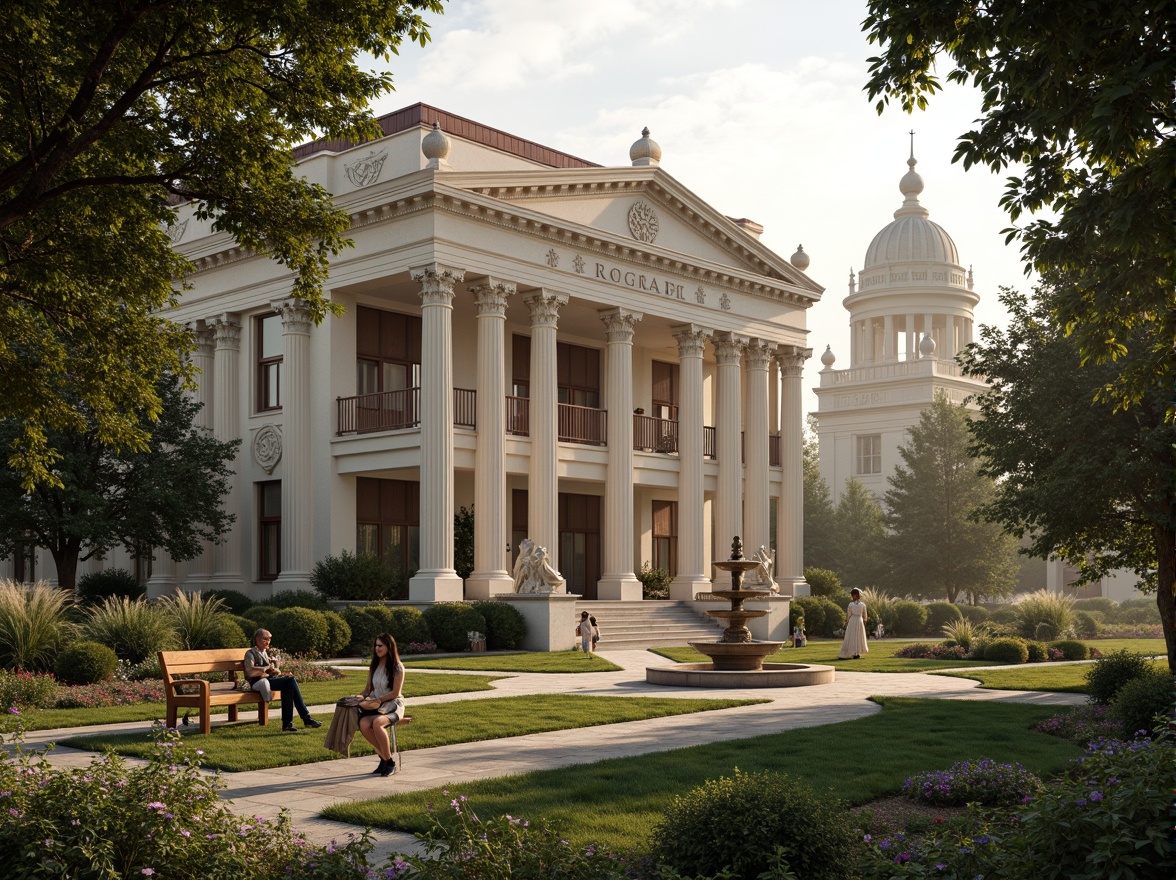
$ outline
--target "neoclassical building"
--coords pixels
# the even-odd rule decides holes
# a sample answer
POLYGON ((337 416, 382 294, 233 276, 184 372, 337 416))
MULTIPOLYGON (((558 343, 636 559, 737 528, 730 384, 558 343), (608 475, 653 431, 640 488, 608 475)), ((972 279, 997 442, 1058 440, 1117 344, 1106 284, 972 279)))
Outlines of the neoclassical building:
POLYGON ((836 502, 849 478, 856 479, 882 499, 900 457, 897 449, 908 441, 907 433, 941 390, 956 404, 986 389, 984 381, 962 375, 954 356, 974 338, 974 308, 979 301, 971 268, 963 268, 955 242, 918 201, 925 184, 915 168, 913 145, 907 171, 898 184, 904 200, 894 217, 870 242, 860 273, 850 272, 848 296, 842 301, 850 316, 851 337, 848 368, 835 369, 836 356, 828 345, 822 354, 817 419, 821 474, 836 502))
POLYGON ((169 233, 196 270, 171 318, 195 328, 203 419, 217 437, 243 439, 227 507, 238 515, 232 535, 193 561, 153 560, 150 590, 234 588, 262 599, 274 590, 306 588, 314 561, 342 550, 375 552, 409 573, 412 601, 482 598, 512 590, 511 559, 524 536, 547 548, 574 593, 590 599, 641 599, 636 573, 644 561, 673 571, 675 599, 710 590, 712 557, 726 558, 734 534, 750 548, 778 546, 777 581, 801 583, 801 367, 809 354, 804 316, 823 290, 803 273, 807 255, 785 260, 760 243, 758 224, 722 215, 659 166, 661 150, 646 132, 630 149, 631 165, 600 166, 420 103, 381 118, 385 137, 360 145, 320 141, 298 149, 299 172, 333 192, 336 205, 351 213, 354 247, 333 260, 327 290, 346 313, 315 326, 291 294, 291 274, 183 209, 169 233), (463 506, 474 509, 474 574, 463 582, 454 568, 454 514, 463 506))

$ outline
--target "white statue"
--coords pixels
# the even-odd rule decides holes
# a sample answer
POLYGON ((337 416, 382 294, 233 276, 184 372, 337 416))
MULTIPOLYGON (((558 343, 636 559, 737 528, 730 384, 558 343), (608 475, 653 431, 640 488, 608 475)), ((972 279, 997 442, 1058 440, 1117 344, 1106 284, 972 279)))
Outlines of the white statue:
POLYGON ((546 549, 536 544, 531 539, 527 538, 520 543, 519 554, 514 564, 513 573, 516 592, 524 594, 549 594, 566 592, 566 581, 554 568, 549 561, 546 549))
POLYGON ((779 593, 779 585, 773 580, 774 556, 765 546, 761 545, 759 551, 750 557, 759 564, 754 571, 754 583, 758 588, 769 590, 773 593, 779 593))

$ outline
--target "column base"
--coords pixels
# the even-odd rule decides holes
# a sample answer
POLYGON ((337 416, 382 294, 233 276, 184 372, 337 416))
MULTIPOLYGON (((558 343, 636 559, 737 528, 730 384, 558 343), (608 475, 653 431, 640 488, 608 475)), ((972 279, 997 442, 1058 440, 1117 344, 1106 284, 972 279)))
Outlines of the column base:
POLYGON ((465 580, 464 593, 466 599, 472 601, 486 600, 497 595, 515 593, 515 586, 513 578, 505 571, 479 572, 475 571, 465 580))
POLYGON ((409 599, 413 602, 459 602, 464 600, 463 582, 453 569, 447 570, 420 570, 409 582, 409 599))
POLYGON ((785 596, 798 597, 811 595, 811 588, 801 575, 796 577, 781 577, 777 578, 781 596, 785 596))
POLYGON ((146 597, 153 600, 167 595, 171 595, 179 591, 179 584, 177 578, 173 575, 153 576, 146 581, 146 597))
POLYGON ((613 601, 639 601, 643 599, 642 584, 633 574, 622 574, 618 575, 607 575, 598 580, 597 591, 597 599, 613 601))
POLYGON ((186 592, 203 592, 214 588, 210 583, 210 575, 206 572, 200 572, 196 573, 189 573, 183 582, 183 590, 186 592))
POLYGON ((310 573, 298 571, 283 571, 272 584, 273 593, 288 591, 296 591, 309 592, 313 590, 310 581, 310 573))
POLYGON ((216 589, 233 590, 240 592, 247 592, 245 582, 240 573, 232 572, 217 572, 207 577, 205 585, 205 589, 212 590, 216 589))
POLYGON ((669 589, 669 596, 671 600, 680 601, 692 601, 697 593, 712 591, 712 582, 703 575, 680 575, 671 582, 669 589))

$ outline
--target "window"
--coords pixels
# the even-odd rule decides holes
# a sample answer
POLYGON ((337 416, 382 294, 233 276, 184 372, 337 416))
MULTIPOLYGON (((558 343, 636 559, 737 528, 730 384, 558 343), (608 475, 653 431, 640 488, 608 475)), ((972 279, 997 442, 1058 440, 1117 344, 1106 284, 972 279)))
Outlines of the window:
POLYGON ((653 501, 652 511, 653 567, 667 571, 672 575, 677 575, 677 530, 678 506, 676 502, 668 501, 653 501))
POLYGON ((281 371, 284 354, 284 345, 280 315, 274 314, 256 319, 257 382, 257 411, 277 410, 281 408, 281 371))
POLYGON ((653 414, 656 418, 672 421, 676 421, 678 417, 679 392, 678 388, 679 376, 679 368, 677 364, 662 362, 654 360, 652 364, 652 398, 653 414))
POLYGON ((258 506, 259 580, 268 581, 276 580, 281 570, 281 481, 269 481, 257 484, 258 506))
POLYGON ((857 462, 856 473, 862 475, 881 474, 881 435, 865 435, 856 437, 857 453, 857 462))
POLYGON ((420 387, 421 335, 421 321, 419 317, 369 308, 360 306, 357 312, 357 394, 361 395, 382 392, 403 390, 420 387))
POLYGON ((357 529, 356 552, 377 555, 397 571, 405 582, 419 567, 419 483, 404 481, 361 477, 357 479, 357 529))
MULTIPOLYGON (((557 341, 557 382, 559 403, 595 408, 600 408, 600 350, 557 341)), ((531 338, 515 334, 512 346, 512 395, 519 397, 529 397, 531 338)))

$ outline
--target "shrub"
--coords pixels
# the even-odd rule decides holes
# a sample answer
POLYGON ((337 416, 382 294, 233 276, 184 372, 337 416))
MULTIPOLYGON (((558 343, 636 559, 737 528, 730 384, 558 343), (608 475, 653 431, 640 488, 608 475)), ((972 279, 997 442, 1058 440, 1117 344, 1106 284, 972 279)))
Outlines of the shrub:
MULTIPOLYGON (((864 588, 862 592, 862 599, 867 607, 867 613, 870 621, 866 628, 871 631, 878 621, 882 622, 887 632, 891 633, 895 632, 896 619, 895 610, 897 600, 882 591, 871 588, 864 588)), ((844 621, 844 613, 838 625, 843 627, 844 621)))
POLYGON ((1072 608, 1076 611, 1097 612, 1107 617, 1112 617, 1118 607, 1117 603, 1110 599, 1105 597, 1091 597, 1089 598, 1074 600, 1072 608))
MULTIPOLYGON (((159 600, 159 606, 170 620, 176 635, 176 645, 181 650, 202 650, 217 647, 234 647, 230 646, 213 645, 212 641, 218 615, 223 613, 221 601, 217 598, 205 599, 200 592, 187 593, 182 591, 159 600)), ((223 636, 223 629, 216 633, 218 637, 223 636)))
MULTIPOLYGON (((803 620, 806 631, 809 636, 823 635, 826 630, 825 623, 825 607, 821 602, 819 597, 797 597, 791 601, 791 613, 793 617, 800 616, 803 620)), ((838 614, 838 622, 843 625, 844 621, 844 614, 838 614)))
POLYGON ((145 597, 145 587, 139 583, 131 572, 121 568, 113 568, 82 575, 77 581, 75 591, 79 602, 87 605, 100 603, 110 597, 120 597, 132 599, 145 597))
POLYGON ((1051 643, 1050 647, 1054 648, 1062 653, 1064 659, 1071 661, 1078 661, 1090 659, 1090 649, 1085 643, 1075 640, 1062 640, 1051 643))
POLYGON ((664 600, 669 598, 669 587, 673 580, 673 576, 668 570, 660 568, 653 568, 647 560, 635 574, 642 585, 643 599, 648 600, 664 600))
POLYGON ((1025 664, 1028 659, 1028 649, 1024 640, 1016 638, 999 638, 991 640, 985 647, 982 659, 994 661, 1005 664, 1025 664))
POLYGON ((982 606, 963 604, 957 604, 956 607, 964 619, 975 625, 985 624, 992 619, 992 613, 986 608, 982 606))
POLYGON ((978 628, 969 621, 961 617, 959 619, 949 622, 942 627, 941 632, 948 639, 955 642, 966 651, 970 650, 978 635, 978 628))
POLYGON ((310 583, 318 595, 327 599, 350 600, 380 600, 392 598, 398 593, 398 572, 376 555, 368 553, 352 554, 344 549, 338 556, 329 555, 316 562, 311 572, 310 583))
POLYGON ((305 590, 283 590, 272 594, 270 598, 266 600, 265 604, 280 609, 295 607, 308 608, 319 611, 330 610, 331 606, 328 600, 314 592, 305 590))
POLYGON ((1027 653, 1027 662, 1032 663, 1048 662, 1050 658, 1049 650, 1045 644, 1037 641, 1030 640, 1026 643, 1027 653))
POLYGON ((1017 625, 1022 636, 1047 641, 1065 638, 1072 634, 1074 621, 1073 614, 1073 599, 1061 593, 1047 591, 1043 589, 1020 597, 1014 607, 1017 614, 1017 625))
POLYGON ((1156 716, 1165 715, 1172 712, 1176 695, 1172 675, 1166 670, 1149 670, 1142 675, 1127 682, 1120 688, 1111 705, 1111 716, 1121 724, 1124 737, 1130 738, 1142 731, 1153 732, 1156 716))
POLYGON ((224 613, 220 613, 215 616, 204 640, 201 644, 201 649, 218 649, 239 648, 243 650, 251 646, 254 629, 242 627, 235 616, 224 613))
POLYGON ((849 593, 844 587, 838 575, 830 570, 810 567, 803 570, 805 581, 809 584, 812 596, 827 598, 844 610, 851 600, 849 593))
POLYGON ((157 678, 152 680, 135 682, 110 679, 92 684, 58 688, 53 708, 64 709, 82 709, 161 702, 165 699, 161 680, 157 678))
POLYGON ((5 669, 0 669, 0 715, 11 708, 24 709, 36 709, 52 708, 58 683, 52 675, 45 673, 32 673, 21 671, 11 672, 5 669))
POLYGON ((1074 626, 1076 634, 1080 637, 1085 638, 1093 638, 1097 637, 1101 628, 1100 612, 1090 612, 1078 610, 1074 614, 1074 626))
POLYGON ((1151 663, 1141 655, 1123 648, 1104 656, 1086 670, 1086 688, 1090 701, 1096 704, 1105 706, 1111 703, 1125 684, 1142 676, 1151 670, 1151 663))
POLYGON ((133 600, 122 597, 110 597, 100 605, 90 610, 85 622, 85 630, 89 637, 111 648, 119 658, 136 665, 149 657, 154 657, 158 651, 171 649, 177 642, 171 620, 159 606, 142 599, 133 600))
POLYGON ((292 607, 276 611, 265 628, 271 632, 273 639, 273 647, 288 655, 322 654, 328 643, 329 625, 323 612, 301 607, 292 607))
POLYGON ((63 683, 74 685, 86 685, 100 682, 112 677, 118 665, 118 658, 112 649, 100 643, 82 640, 64 648, 58 655, 56 663, 56 677, 63 683))
POLYGON ((219 599, 225 610, 235 615, 242 615, 255 604, 253 600, 245 594, 239 591, 227 589, 204 590, 203 595, 206 600, 219 599))
MULTIPOLYGON (((429 626, 420 610, 415 608, 407 607, 396 607, 390 609, 390 622, 387 630, 396 640, 398 645, 416 642, 428 642, 432 640, 429 626)), ((367 653, 372 652, 370 643, 367 648, 367 653)))
POLYGON ((1119 603, 1115 611, 1114 622, 1121 624, 1131 624, 1140 625, 1161 623, 1158 607, 1155 599, 1141 597, 1127 599, 1119 603))
POLYGON ((1040 780, 1018 763, 998 764, 990 759, 982 758, 974 761, 958 762, 945 771, 929 772, 910 777, 904 783, 903 792, 908 798, 925 803, 942 806, 963 806, 973 802, 987 807, 1019 803, 1026 797, 1032 797, 1041 787, 1040 780))
MULTIPOLYGON (((341 614, 351 629, 351 638, 348 650, 351 654, 366 657, 370 656, 376 636, 383 632, 392 632, 393 610, 385 606, 375 604, 364 606, 351 606, 344 609, 341 614)), ((426 636, 432 638, 428 634, 426 625, 426 636)), ((397 638, 398 645, 401 640, 397 638)))
POLYGON ((891 630, 898 636, 914 636, 922 634, 925 630, 928 614, 926 607, 918 603, 907 600, 901 600, 894 603, 894 624, 891 630))
POLYGON ((992 623, 1000 625, 1017 625, 1019 620, 1018 612, 1014 606, 1004 606, 991 612, 989 619, 992 623))
POLYGON ((248 619, 256 623, 258 628, 268 628, 270 622, 275 614, 282 609, 266 604, 252 606, 249 610, 248 619))
POLYGON ((925 635, 936 635, 944 631, 945 625, 965 619, 956 605, 946 602, 933 602, 925 606, 926 614, 925 635))
POLYGON ((327 638, 324 644, 323 656, 330 658, 341 656, 347 651, 351 641, 351 629, 346 620, 338 613, 332 610, 322 612, 326 620, 328 629, 327 638))
POLYGON ((476 602, 472 605, 486 620, 487 649, 492 650, 508 650, 518 648, 526 637, 527 627, 522 614, 511 605, 501 602, 476 602))
POLYGON ((486 619, 468 603, 449 602, 431 604, 424 612, 424 618, 429 628, 432 639, 443 652, 457 652, 469 650, 468 631, 486 632, 486 619))
POLYGON ((946 659, 953 660, 964 659, 966 652, 965 648, 959 645, 919 643, 912 643, 904 646, 895 652, 894 656, 909 659, 946 659))
POLYGON ((688 876, 710 876, 729 868, 733 877, 753 880, 769 869, 777 846, 783 847, 783 857, 791 871, 807 880, 838 880, 845 876, 845 866, 852 863, 857 845, 857 835, 844 820, 842 804, 827 794, 818 794, 805 783, 781 773, 769 772, 748 775, 736 769, 733 776, 710 780, 685 795, 675 798, 651 834, 651 852, 657 862, 669 866, 688 876))
POLYGON ((251 646, 253 641, 253 636, 256 630, 262 627, 250 616, 249 617, 232 614, 225 615, 237 624, 246 637, 247 646, 251 646))
POLYGON ((77 628, 67 620, 71 602, 67 594, 42 581, 30 586, 6 580, 0 582, 0 664, 3 668, 30 671, 47 671, 52 668, 59 645, 72 638, 77 628))
POLYGON ((1090 743, 1098 738, 1118 737, 1120 733, 1120 724, 1111 717, 1109 707, 1102 705, 1086 705, 1072 708, 1054 715, 1049 718, 1034 725, 1033 730, 1062 738, 1085 748, 1090 743))

